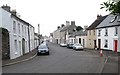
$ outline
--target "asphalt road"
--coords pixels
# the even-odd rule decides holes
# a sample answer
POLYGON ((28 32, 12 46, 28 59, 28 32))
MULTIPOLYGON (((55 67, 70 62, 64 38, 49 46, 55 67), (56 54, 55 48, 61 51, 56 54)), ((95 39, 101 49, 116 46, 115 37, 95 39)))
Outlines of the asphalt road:
POLYGON ((100 56, 90 52, 84 51, 76 51, 72 49, 68 49, 65 47, 60 47, 60 46, 55 44, 49 43, 48 46, 49 44, 50 51, 50 55, 41 56, 37 56, 34 58, 30 60, 16 64, 9 66, 3 67, 2 69, 3 73, 100 73, 103 67, 104 59, 104 57, 100 57, 100 56))

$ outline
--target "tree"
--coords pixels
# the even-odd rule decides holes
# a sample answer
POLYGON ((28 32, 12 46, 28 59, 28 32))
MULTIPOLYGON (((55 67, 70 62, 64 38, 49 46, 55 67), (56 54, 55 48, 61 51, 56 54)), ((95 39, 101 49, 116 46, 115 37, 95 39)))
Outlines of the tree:
POLYGON ((104 1, 102 5, 101 3, 102 7, 99 9, 101 9, 105 8, 107 12, 108 11, 112 13, 119 13, 120 15, 120 1, 117 2, 109 0, 110 1, 105 2, 104 1))
POLYGON ((84 29, 80 26, 77 26, 76 29, 77 31, 81 31, 79 30, 84 29))

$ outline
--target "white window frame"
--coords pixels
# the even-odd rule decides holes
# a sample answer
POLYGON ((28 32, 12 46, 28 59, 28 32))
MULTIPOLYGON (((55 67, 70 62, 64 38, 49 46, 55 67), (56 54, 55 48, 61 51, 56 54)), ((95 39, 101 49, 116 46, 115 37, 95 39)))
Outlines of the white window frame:
POLYGON ((13 33, 16 33, 16 21, 13 21, 13 33))
POLYGON ((115 27, 115 36, 119 35, 118 34, 118 27, 115 27))
POLYGON ((108 36, 108 30, 109 29, 105 28, 105 36, 108 36))
POLYGON ((108 41, 109 40, 105 39, 105 43, 104 48, 108 48, 108 41))

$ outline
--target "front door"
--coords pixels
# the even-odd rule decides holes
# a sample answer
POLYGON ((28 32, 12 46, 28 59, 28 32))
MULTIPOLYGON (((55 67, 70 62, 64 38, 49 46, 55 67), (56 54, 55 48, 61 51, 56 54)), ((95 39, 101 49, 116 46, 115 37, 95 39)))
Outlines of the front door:
POLYGON ((96 48, 96 40, 94 40, 94 48, 96 48))
POLYGON ((101 46, 101 39, 98 39, 98 47, 100 50, 101 46))
POLYGON ((117 40, 114 40, 114 51, 117 52, 118 42, 117 40))
POLYGON ((23 37, 22 42, 22 52, 24 56, 25 53, 25 39, 23 37))

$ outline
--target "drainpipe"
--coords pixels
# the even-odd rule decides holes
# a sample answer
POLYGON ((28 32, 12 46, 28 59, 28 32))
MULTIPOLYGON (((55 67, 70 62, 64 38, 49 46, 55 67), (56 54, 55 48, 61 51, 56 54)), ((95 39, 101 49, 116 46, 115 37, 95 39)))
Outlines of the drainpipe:
POLYGON ((30 51, 30 33, 29 26, 31 25, 28 25, 28 37, 29 49, 29 53, 30 51))

